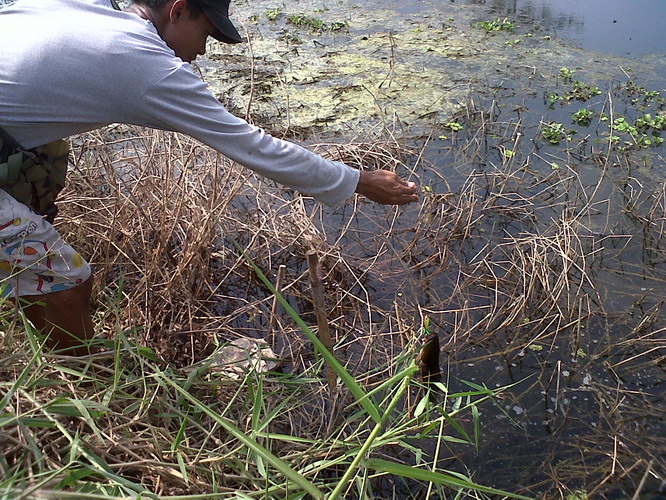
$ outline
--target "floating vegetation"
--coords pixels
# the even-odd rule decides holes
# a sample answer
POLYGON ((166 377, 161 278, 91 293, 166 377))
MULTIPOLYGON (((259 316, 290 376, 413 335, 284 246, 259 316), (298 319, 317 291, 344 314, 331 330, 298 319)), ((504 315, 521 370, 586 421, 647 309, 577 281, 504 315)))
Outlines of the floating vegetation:
POLYGON ((299 36, 292 33, 285 33, 278 38, 278 40, 294 45, 295 44, 301 44, 303 43, 303 39, 299 36))
POLYGON ((565 126, 561 123, 550 122, 543 124, 542 137, 546 140, 553 145, 559 145, 562 141, 567 140, 567 141, 571 140, 573 132, 575 134, 575 130, 565 128, 565 126))
POLYGON ((577 80, 574 80, 572 84, 573 87, 571 91, 565 95, 565 99, 575 99, 584 102, 595 96, 602 94, 600 88, 577 80))
POLYGON ((600 95, 601 91, 598 86, 593 85, 577 80, 565 79, 565 82, 570 82, 571 88, 562 94, 555 92, 548 93, 548 101, 551 106, 558 102, 576 100, 583 102, 587 101, 593 97, 600 95))
MULTIPOLYGON (((572 123, 582 127, 589 127, 594 116, 598 116, 599 127, 597 131, 598 135, 607 138, 612 147, 624 150, 652 148, 662 146, 665 140, 661 135, 666 128, 666 113, 664 109, 664 100, 658 91, 648 90, 644 87, 635 85, 631 80, 617 86, 614 92, 627 98, 629 107, 626 111, 634 116, 614 116, 612 121, 605 111, 607 104, 604 100, 575 111, 571 114, 572 123), (644 112, 652 106, 653 113, 644 112)), ((550 109, 554 109, 556 104, 563 106, 569 105, 576 101, 585 102, 602 94, 598 86, 571 79, 574 71, 562 67, 558 75, 570 84, 570 89, 563 93, 553 92, 546 92, 545 101, 550 109)), ((567 130, 561 123, 546 123, 543 128, 542 135, 550 144, 557 145, 563 140, 571 137, 575 130, 567 130)))
POLYGON ((463 129, 463 125, 457 122, 453 121, 452 122, 448 122, 444 124, 443 123, 443 128, 447 129, 454 132, 457 132, 463 129))
POLYGON ((591 122, 592 117, 594 116, 594 112, 588 109, 583 108, 572 114, 572 122, 581 126, 589 126, 591 122))
POLYGON ((500 31, 513 32, 515 27, 514 23, 508 18, 498 18, 491 21, 484 21, 478 22, 473 24, 474 27, 482 29, 489 33, 500 32, 500 31))
POLYGON ((644 86, 638 85, 632 80, 627 81, 627 82, 620 84, 619 88, 623 94, 629 97, 631 104, 644 104, 648 105, 654 103, 663 108, 666 103, 666 99, 662 97, 660 92, 656 90, 647 90, 644 86))
POLYGON ((278 7, 279 8, 276 8, 268 9, 265 13, 266 18, 270 21, 276 21, 282 12, 282 9, 278 7))
POLYGON ((633 125, 623 117, 616 118, 610 128, 611 141, 616 144, 621 144, 624 149, 634 146, 645 148, 656 146, 660 146, 664 143, 664 139, 660 135, 666 121, 662 115, 653 120, 651 115, 647 114, 642 117, 635 120, 633 125), (624 134, 630 138, 623 141, 621 136, 615 135, 619 133, 624 134), (646 133, 652 129, 649 135, 646 133))
POLYGON ((562 67, 559 71, 559 73, 560 77, 564 79, 566 81, 570 81, 572 78, 576 71, 568 68, 566 67, 562 67))
POLYGON ((347 28, 348 24, 345 22, 336 21, 328 24, 319 18, 309 16, 302 14, 292 14, 287 16, 288 23, 300 28, 305 28, 315 33, 320 33, 325 31, 336 32, 347 28))

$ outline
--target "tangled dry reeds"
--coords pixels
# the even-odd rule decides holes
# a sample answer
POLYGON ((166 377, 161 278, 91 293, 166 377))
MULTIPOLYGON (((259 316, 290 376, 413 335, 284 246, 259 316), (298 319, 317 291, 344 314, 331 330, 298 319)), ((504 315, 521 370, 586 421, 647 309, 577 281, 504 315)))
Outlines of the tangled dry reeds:
MULTIPOLYGON (((96 273, 95 305, 97 329, 117 353, 112 366, 104 355, 63 368, 51 357, 33 357, 6 312, 3 325, 19 349, 3 351, 3 380, 31 380, 4 400, 15 416, 3 421, 2 450, 4 471, 23 470, 47 499, 76 481, 77 467, 98 457, 109 467, 95 480, 109 485, 110 496, 128 479, 161 495, 264 495, 263 487, 285 493, 265 465, 198 405, 171 391, 171 379, 321 486, 342 476, 369 432, 352 399, 343 389, 330 396, 321 379, 323 363, 288 315, 273 305, 273 296, 232 243, 237 240, 263 271, 274 278, 280 266, 286 266, 282 293, 308 324, 316 325, 304 258, 308 250, 318 251, 336 356, 368 391, 400 373, 420 341, 418 332, 426 317, 440 334, 446 389, 451 392, 467 390, 492 400, 482 431, 478 409, 462 417, 458 429, 469 434, 463 445, 450 438, 444 418, 426 425, 419 419, 424 407, 410 390, 395 426, 372 455, 412 463, 427 455, 428 468, 446 462, 481 475, 492 472, 499 485, 511 484, 522 493, 565 497, 579 487, 591 493, 641 490, 640 482, 664 478, 663 402, 664 330, 663 318, 666 197, 663 184, 652 186, 636 173, 623 155, 588 144, 576 144, 563 152, 521 149, 530 131, 519 122, 469 104, 460 119, 469 129, 448 144, 425 137, 408 147, 393 138, 313 145, 329 157, 366 168, 394 168, 422 185, 422 203, 401 209, 381 208, 357 198, 334 213, 259 178, 190 139, 174 134, 117 126, 76 138, 75 163, 63 201, 58 229, 90 260, 96 273), (285 374, 278 377, 251 374, 240 384, 211 377, 199 369, 222 344, 241 335, 269 340, 284 363, 285 374), (47 385, 18 373, 38 366, 47 385), (644 294, 637 293, 636 280, 645 281, 644 294), (510 387, 486 394, 484 387, 510 387), (25 425, 33 414, 40 426, 25 425), (515 484, 517 472, 527 483, 515 484)), ((476 407, 469 395, 444 400, 441 412, 476 407)), ((401 482, 401 490, 433 495, 432 487, 401 482)), ((385 494, 392 486, 367 480, 385 494)), ((359 474, 356 487, 363 491, 366 479, 359 474)))

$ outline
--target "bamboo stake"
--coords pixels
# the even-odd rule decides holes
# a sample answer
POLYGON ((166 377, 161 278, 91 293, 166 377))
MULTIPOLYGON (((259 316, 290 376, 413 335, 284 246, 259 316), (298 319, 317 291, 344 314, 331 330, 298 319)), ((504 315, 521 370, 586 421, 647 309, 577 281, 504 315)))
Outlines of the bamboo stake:
MULTIPOLYGON (((306 254, 312 286, 314 308, 316 315, 318 327, 319 337, 326 348, 333 354, 333 348, 330 336, 328 321, 324 303, 324 289, 319 274, 318 256, 316 250, 309 250, 306 254)), ((332 367, 327 364, 327 376, 329 389, 332 393, 336 385, 336 376, 332 367)))

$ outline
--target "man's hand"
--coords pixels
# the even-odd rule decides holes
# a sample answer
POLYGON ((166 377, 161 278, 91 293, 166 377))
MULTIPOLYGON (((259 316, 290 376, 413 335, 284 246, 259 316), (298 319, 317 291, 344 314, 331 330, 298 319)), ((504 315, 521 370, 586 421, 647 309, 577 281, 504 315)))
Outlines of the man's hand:
POLYGON ((375 171, 361 171, 359 181, 356 192, 375 202, 383 204, 400 205, 418 201, 417 188, 415 182, 407 182, 394 173, 386 170, 377 170, 375 171))

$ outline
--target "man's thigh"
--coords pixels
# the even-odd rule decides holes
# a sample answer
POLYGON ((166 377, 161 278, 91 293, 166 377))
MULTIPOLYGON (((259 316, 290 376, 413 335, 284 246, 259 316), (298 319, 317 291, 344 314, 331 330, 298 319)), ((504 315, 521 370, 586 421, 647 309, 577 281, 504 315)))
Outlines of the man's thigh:
POLYGON ((52 225, 41 216, 0 189, 0 295, 10 297, 40 295, 70 289, 86 281, 91 275, 90 266, 75 250, 64 241, 52 225))

